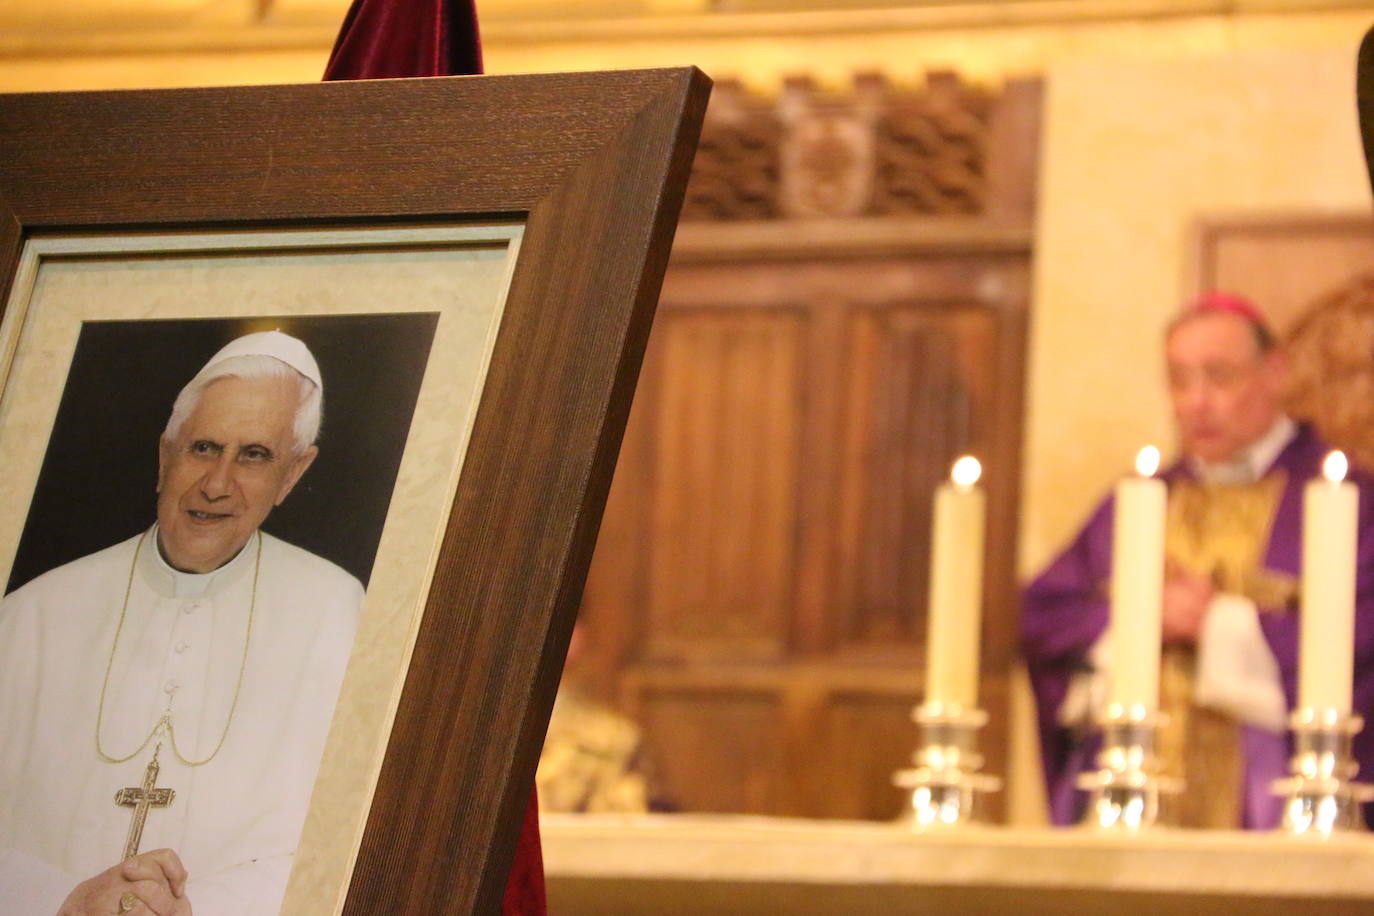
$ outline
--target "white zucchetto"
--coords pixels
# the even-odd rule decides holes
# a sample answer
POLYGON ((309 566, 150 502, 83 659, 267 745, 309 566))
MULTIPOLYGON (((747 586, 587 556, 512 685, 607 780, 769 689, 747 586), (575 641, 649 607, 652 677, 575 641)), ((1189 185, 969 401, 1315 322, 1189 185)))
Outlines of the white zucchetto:
POLYGON ((278 330, 249 333, 228 343, 209 359, 197 375, 202 375, 216 364, 232 357, 247 356, 266 356, 274 358, 293 368, 322 390, 322 379, 318 364, 309 350, 303 342, 278 330))

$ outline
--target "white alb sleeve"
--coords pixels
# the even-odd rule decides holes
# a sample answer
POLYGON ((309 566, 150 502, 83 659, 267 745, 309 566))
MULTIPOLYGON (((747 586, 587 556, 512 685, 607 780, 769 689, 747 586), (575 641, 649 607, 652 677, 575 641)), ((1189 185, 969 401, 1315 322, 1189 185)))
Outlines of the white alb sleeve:
POLYGON ((1259 625, 1259 612, 1253 601, 1237 595, 1223 593, 1214 597, 1203 619, 1197 645, 1197 666, 1194 693, 1196 703, 1228 714, 1247 724, 1282 733, 1286 727, 1286 704, 1281 685, 1278 665, 1259 625))

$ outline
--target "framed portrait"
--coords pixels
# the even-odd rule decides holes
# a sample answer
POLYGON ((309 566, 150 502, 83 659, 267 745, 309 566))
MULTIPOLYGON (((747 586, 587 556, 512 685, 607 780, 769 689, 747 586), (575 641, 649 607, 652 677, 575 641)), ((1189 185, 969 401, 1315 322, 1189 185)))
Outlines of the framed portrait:
POLYGON ((226 901, 245 891, 236 874, 270 874, 277 890, 232 911, 306 914, 483 913, 498 909, 638 371, 710 84, 697 70, 377 81, 251 88, 0 96, 0 613, 0 634, 23 661, 0 676, 0 701, 31 713, 0 762, 39 788, 0 802, 0 857, 97 859, 122 823, 212 859, 226 901), (268 431, 273 405, 209 372, 222 355, 259 339, 309 354, 287 362, 321 398, 318 431, 302 439, 299 405, 268 431), (285 819, 280 841, 242 844, 216 836, 216 809, 257 822, 255 805, 285 819), (69 796, 63 825, 15 851, 4 819, 31 824, 51 792, 69 796), (185 561, 178 518, 198 531, 235 531, 230 551, 204 567, 185 561), (152 811, 157 789, 144 775, 188 801, 152 811), (40 767, 33 761, 57 748, 70 763, 40 767), (347 627, 335 626, 334 604, 350 606, 347 627), (81 658, 79 673, 42 671, 81 658), (147 620, 166 611, 170 636, 147 620))

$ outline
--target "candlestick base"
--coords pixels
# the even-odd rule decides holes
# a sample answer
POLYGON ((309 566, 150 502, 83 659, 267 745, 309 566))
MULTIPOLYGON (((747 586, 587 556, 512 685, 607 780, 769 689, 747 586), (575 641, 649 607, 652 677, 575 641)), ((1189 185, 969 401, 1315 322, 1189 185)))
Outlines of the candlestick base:
POLYGON ((1351 748, 1353 738, 1363 727, 1362 717, 1332 708, 1305 707, 1294 711, 1289 722, 1294 738, 1294 754, 1290 761, 1291 777, 1274 781, 1273 790, 1286 798, 1280 830, 1291 835, 1324 839, 1334 834, 1363 831, 1365 826, 1360 806, 1363 802, 1374 801, 1374 786, 1352 781, 1359 769, 1351 748))
POLYGON ((1161 775, 1159 762, 1154 750, 1156 734, 1165 717, 1156 710, 1140 705, 1125 706, 1115 703, 1108 706, 1099 720, 1103 734, 1103 743, 1097 759, 1099 770, 1079 776, 1078 785, 1090 793, 1089 804, 1082 821, 1083 826, 1097 830, 1132 833, 1154 827, 1159 820, 1161 794, 1174 794, 1181 790, 1181 781, 1161 775))
POLYGON ((913 756, 914 768, 899 771, 893 775, 893 784, 911 791, 909 803, 899 822, 913 831, 970 827, 979 824, 978 799, 981 794, 1001 790, 1001 779, 978 772, 984 760, 976 749, 977 731, 989 721, 986 712, 976 708, 966 709, 955 704, 927 703, 913 710, 913 719, 921 728, 921 745, 913 756))

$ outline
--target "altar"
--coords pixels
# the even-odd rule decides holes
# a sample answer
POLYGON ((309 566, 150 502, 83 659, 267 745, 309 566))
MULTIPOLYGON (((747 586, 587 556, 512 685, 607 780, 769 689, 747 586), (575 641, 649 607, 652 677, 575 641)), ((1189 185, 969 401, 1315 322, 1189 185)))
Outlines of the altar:
POLYGON ((923 913, 1154 914, 1245 913, 1249 916, 1298 912, 1363 913, 1374 909, 1374 838, 1362 834, 1320 841, 1235 831, 1176 831, 1157 829, 1138 837, 1111 836, 1078 830, 979 828, 920 836, 888 824, 714 815, 651 815, 631 817, 546 814, 541 824, 551 912, 566 916, 724 916, 728 914, 883 914, 889 916, 923 913))

